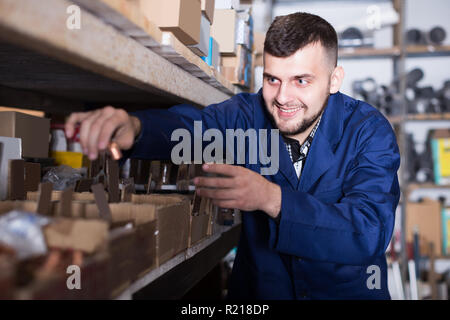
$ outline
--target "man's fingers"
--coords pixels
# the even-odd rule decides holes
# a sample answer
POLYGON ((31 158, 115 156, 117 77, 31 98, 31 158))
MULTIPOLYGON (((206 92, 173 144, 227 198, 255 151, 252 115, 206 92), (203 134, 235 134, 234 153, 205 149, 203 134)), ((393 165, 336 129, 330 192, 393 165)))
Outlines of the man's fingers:
POLYGON ((94 156, 95 157, 96 157, 99 149, 105 149, 106 145, 104 148, 99 148, 99 136, 106 122, 110 121, 110 120, 113 115, 114 114, 110 114, 106 113, 96 118, 96 120, 92 123, 91 128, 88 139, 88 148, 89 154, 94 156))
POLYGON ((93 112, 81 112, 77 113, 72 113, 67 120, 65 124, 65 129, 66 135, 68 138, 72 138, 74 134, 75 130, 75 126, 79 123, 80 123, 89 117, 92 113, 93 112))
MULTIPOLYGON (((90 132, 90 129, 92 124, 101 114, 99 110, 96 110, 91 116, 86 119, 81 123, 80 132, 80 143, 82 147, 85 154, 88 153, 88 144, 90 132)), ((91 155, 89 155, 89 158, 91 158, 91 155)))
POLYGON ((201 177, 197 177, 194 179, 194 183, 196 187, 204 187, 227 188, 231 188, 236 185, 235 184, 233 179, 231 178, 221 178, 201 177))
POLYGON ((204 171, 212 173, 216 173, 232 177, 238 175, 240 167, 234 166, 235 165, 223 164, 218 164, 212 163, 214 164, 204 164, 202 167, 204 171))
POLYGON ((112 138, 112 136, 117 129, 123 124, 123 120, 115 116, 109 119, 102 127, 102 129, 99 135, 98 142, 98 147, 101 149, 105 149, 112 138))

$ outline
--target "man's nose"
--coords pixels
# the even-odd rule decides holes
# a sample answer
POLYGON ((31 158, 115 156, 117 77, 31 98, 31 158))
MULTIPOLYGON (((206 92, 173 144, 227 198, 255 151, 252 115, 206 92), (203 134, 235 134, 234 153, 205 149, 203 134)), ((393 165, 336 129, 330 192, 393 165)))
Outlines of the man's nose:
POLYGON ((288 85, 289 84, 284 83, 283 84, 279 86, 279 89, 276 96, 276 101, 281 105, 285 105, 292 101, 291 95, 290 93, 290 89, 288 85))

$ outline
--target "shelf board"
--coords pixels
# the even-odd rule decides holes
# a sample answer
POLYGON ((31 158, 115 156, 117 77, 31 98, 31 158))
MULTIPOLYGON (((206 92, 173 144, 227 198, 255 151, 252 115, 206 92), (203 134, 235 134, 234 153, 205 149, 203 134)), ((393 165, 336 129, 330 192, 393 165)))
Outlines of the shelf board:
POLYGON ((440 56, 450 56, 450 45, 439 46, 429 45, 416 45, 412 46, 408 46, 406 49, 407 56, 414 57, 440 56))
MULTIPOLYGON (((164 107, 178 103, 187 102, 199 106, 205 106, 227 100, 233 93, 227 94, 177 66, 82 8, 81 13, 82 20, 81 30, 71 30, 66 27, 66 21, 69 17, 65 10, 74 3, 66 0, 47 0, 44 5, 38 1, 22 0, 0 0, 0 85, 17 90, 25 90, 77 101, 93 102, 98 104, 119 102, 124 105, 133 104, 157 106, 164 107)), ((146 35, 148 43, 151 37, 146 35)))
MULTIPOLYGON (((399 46, 395 46, 391 48, 376 49, 378 48, 339 48, 339 58, 346 59, 355 59, 374 58, 378 58, 399 57, 401 54, 401 50, 399 46)), ((411 45, 406 48, 406 57, 417 57, 440 56, 450 56, 450 45, 411 45)))
POLYGON ((407 116, 407 120, 410 121, 419 121, 438 120, 450 120, 450 113, 438 113, 436 114, 410 114, 407 116))
POLYGON ((390 48, 384 48, 380 49, 372 48, 340 48, 338 54, 341 59, 374 58, 383 58, 400 56, 401 51, 399 47, 394 47, 390 48))
POLYGON ((411 191, 418 189, 450 189, 450 185, 436 185, 432 183, 408 183, 408 190, 411 191))
POLYGON ((387 118, 391 124, 400 124, 404 121, 443 121, 450 120, 450 113, 437 113, 435 114, 409 114, 405 117, 401 115, 397 116, 387 116, 387 118))

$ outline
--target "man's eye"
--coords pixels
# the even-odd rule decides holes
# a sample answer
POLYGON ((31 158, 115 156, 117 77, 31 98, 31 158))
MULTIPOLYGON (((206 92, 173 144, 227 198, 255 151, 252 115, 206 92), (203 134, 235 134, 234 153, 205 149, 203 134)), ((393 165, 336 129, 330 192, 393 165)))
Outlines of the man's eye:
POLYGON ((275 83, 277 79, 272 77, 269 77, 268 80, 270 83, 275 83))
POLYGON ((302 79, 298 79, 299 84, 304 85, 306 85, 308 82, 306 80, 302 79))

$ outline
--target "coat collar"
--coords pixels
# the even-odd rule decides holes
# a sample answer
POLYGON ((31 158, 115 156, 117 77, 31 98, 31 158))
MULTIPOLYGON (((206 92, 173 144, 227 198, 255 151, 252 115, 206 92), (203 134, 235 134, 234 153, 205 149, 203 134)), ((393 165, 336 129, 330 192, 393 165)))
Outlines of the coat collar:
MULTIPOLYGON (((283 139, 280 134, 279 141, 279 172, 276 174, 281 174, 291 185, 295 189, 306 192, 310 189, 313 185, 331 166, 334 162, 334 151, 343 134, 343 122, 344 102, 342 94, 338 93, 330 95, 319 126, 311 145, 300 180, 299 182, 297 176, 284 143, 283 139)), ((274 128, 269 119, 263 98, 261 89, 258 93, 260 105, 263 110, 268 127, 274 128)))

